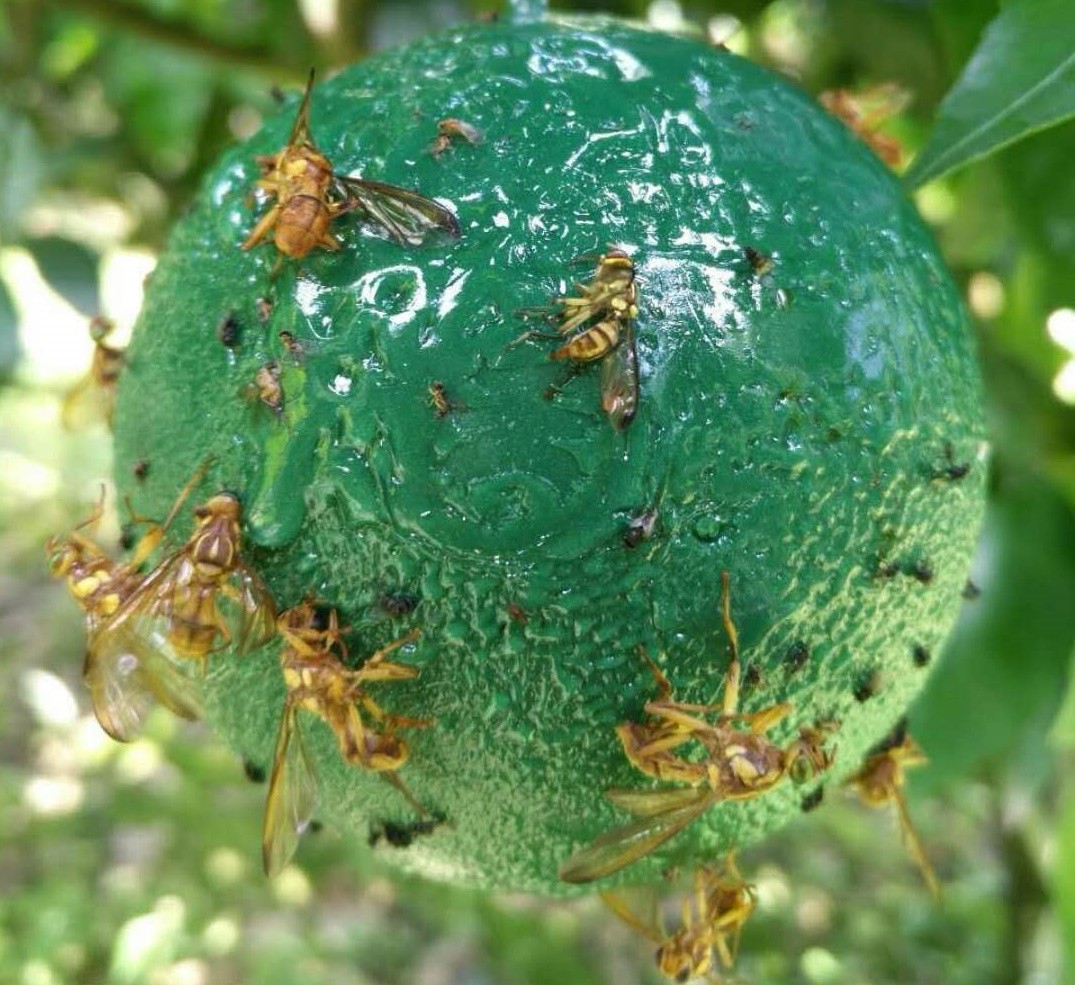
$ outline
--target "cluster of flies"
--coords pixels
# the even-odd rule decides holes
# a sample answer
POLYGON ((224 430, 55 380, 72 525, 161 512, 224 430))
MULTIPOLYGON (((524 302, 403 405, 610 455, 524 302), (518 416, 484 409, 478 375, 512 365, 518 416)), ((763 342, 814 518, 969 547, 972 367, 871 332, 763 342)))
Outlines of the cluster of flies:
MULTIPOLYGON (((225 647, 244 655, 277 639, 285 695, 262 828, 265 872, 273 875, 287 865, 316 810, 318 783, 298 712, 318 717, 331 730, 343 759, 390 782, 418 813, 420 819, 399 829, 424 833, 444 820, 421 805, 398 775, 410 752, 400 730, 428 727, 433 722, 390 714, 372 696, 377 687, 416 678, 418 669, 390 657, 417 642, 417 628, 353 664, 337 612, 308 598, 283 611, 241 554, 241 502, 233 492, 218 492, 193 510, 193 533, 151 566, 180 510, 210 468, 207 460, 182 490, 161 522, 130 513, 130 529, 145 528, 126 561, 115 560, 91 536, 103 513, 103 497, 83 524, 47 545, 52 573, 63 580, 85 614, 88 641, 84 672, 97 720, 119 742, 132 739, 157 703, 187 720, 201 717, 202 681, 209 659, 225 647)), ((651 854, 719 803, 763 797, 787 779, 796 786, 814 781, 833 765, 836 750, 825 747, 839 726, 831 721, 805 726, 784 746, 767 737, 794 709, 784 702, 748 714, 738 709, 742 670, 727 573, 722 574, 722 620, 730 654, 720 704, 689 704, 675 700, 670 680, 646 657, 658 695, 644 706, 644 720, 616 727, 626 760, 643 775, 662 784, 655 789, 610 789, 607 798, 636 819, 598 837, 562 865, 560 879, 577 885, 608 877, 651 854)), ((337 173, 308 130, 312 73, 288 141, 280 152, 256 158, 262 173, 256 184, 273 201, 241 246, 248 251, 271 237, 281 257, 302 258, 317 248, 338 252, 343 246, 330 228, 337 218, 355 212, 402 245, 417 245, 434 229, 458 236, 459 222, 448 208, 411 190, 337 173)), ((597 257, 594 277, 541 313, 553 317, 559 344, 549 357, 581 365, 601 361, 601 406, 616 430, 628 428, 639 402, 639 368, 633 328, 638 312, 634 265, 626 252, 614 248, 597 257)), ((757 904, 731 853, 720 863, 697 868, 674 930, 666 928, 655 896, 608 890, 600 894, 613 912, 657 945, 656 960, 660 972, 678 983, 733 967, 741 930, 757 904)), ((938 883, 911 822, 903 792, 904 770, 926 761, 902 725, 873 751, 849 783, 869 806, 894 804, 910 853, 934 894, 938 883)), ((116 382, 124 364, 124 352, 105 343, 111 324, 95 319, 90 328, 96 346, 90 373, 68 396, 63 411, 67 421, 84 420, 90 411, 111 423, 116 382)), ((481 132, 460 119, 441 120, 430 153, 439 157, 457 141, 481 144, 481 132)), ((278 363, 262 366, 253 384, 259 398, 277 412, 283 407, 278 363)), ((440 381, 430 387, 430 403, 439 418, 458 410, 440 381)), ((842 98, 829 107, 865 136, 873 135, 873 119, 856 119, 842 98)), ((752 247, 745 256, 756 277, 768 275, 774 261, 752 247)), ((655 519, 645 515, 628 531, 634 546, 648 535, 655 519)), ((394 596, 381 600, 386 612, 405 615, 415 608, 394 596)), ((803 798, 804 811, 821 803, 820 784, 803 798)), ((219 328, 222 341, 238 339, 234 319, 219 328)), ((391 844, 400 840, 395 827, 378 834, 391 844)), ((281 338, 293 356, 302 344, 281 338)))
POLYGON ((286 692, 264 818, 263 855, 266 872, 274 875, 287 863, 315 813, 318 783, 297 713, 303 709, 324 721, 333 732, 345 761, 381 775, 426 814, 395 772, 407 761, 408 747, 397 731, 430 723, 386 713, 371 695, 371 685, 415 678, 417 668, 388 659, 393 652, 417 641, 417 629, 382 647, 352 670, 337 613, 308 599, 277 614, 277 602, 240 554, 242 507, 235 494, 221 491, 193 510, 194 529, 187 541, 168 552, 146 571, 147 562, 164 542, 171 525, 208 468, 207 462, 185 486, 162 522, 131 514, 131 523, 147 527, 127 561, 115 561, 90 535, 103 514, 103 497, 89 517, 66 537, 52 538, 47 546, 52 573, 63 580, 84 612, 88 641, 83 673, 99 724, 116 741, 129 741, 139 733, 148 713, 157 703, 189 721, 202 717, 202 682, 210 657, 226 646, 243 655, 280 639, 279 664, 286 692))

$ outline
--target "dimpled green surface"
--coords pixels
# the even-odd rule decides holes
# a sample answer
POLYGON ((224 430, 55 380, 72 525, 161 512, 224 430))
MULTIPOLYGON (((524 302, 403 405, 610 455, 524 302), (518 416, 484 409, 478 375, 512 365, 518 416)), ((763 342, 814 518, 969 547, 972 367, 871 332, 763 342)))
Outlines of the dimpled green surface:
MULTIPOLYGON (((868 150, 789 83, 727 52, 605 21, 465 27, 374 58, 317 87, 312 101, 312 135, 340 171, 388 181, 453 203, 463 238, 404 249, 346 217, 335 223, 345 249, 286 262, 274 282, 275 248, 237 249, 263 207, 249 202, 256 155, 280 149, 293 122, 294 102, 215 168, 154 273, 120 390, 116 434, 119 483, 140 511, 160 513, 207 453, 217 460, 197 496, 232 487, 247 503, 247 555, 286 607, 312 591, 340 607, 359 656, 417 626, 424 636, 405 658, 421 668, 420 680, 380 688, 387 709, 436 721, 415 733, 403 779, 450 823, 404 850, 379 848, 402 868, 463 883, 558 893, 557 866, 578 847, 626 818, 602 797, 609 785, 648 786, 626 763, 612 730, 655 692, 638 648, 661 660, 682 701, 716 701, 728 656, 718 608, 720 570, 729 570, 747 677, 745 710, 790 700, 795 710, 772 734, 786 742, 801 722, 841 721, 829 786, 850 773, 924 685, 912 648, 938 649, 956 614, 985 496, 979 383, 962 305, 927 232, 893 178, 868 150), (544 339, 508 347, 528 326, 518 314, 592 276, 593 263, 570 264, 614 243, 637 263, 642 401, 635 423, 621 436, 601 413, 596 366, 566 382, 544 339), (279 358, 286 403, 281 420, 241 396, 258 365, 279 358), (432 157, 427 149, 443 117, 457 117, 482 129, 486 141, 432 157), (622 541, 630 517, 658 504, 656 535, 630 551, 622 541), (415 612, 388 617, 376 600, 396 591, 418 598, 415 612), (937 480, 947 446, 971 471, 962 481, 937 480), (439 419, 427 401, 431 383, 441 380, 456 409, 439 419), (773 272, 758 279, 743 258, 747 244, 774 257, 773 272), (241 325, 240 347, 224 349, 215 328, 232 311, 241 325), (276 336, 285 328, 309 345, 304 363, 292 361, 276 336), (276 303, 267 325, 256 314, 259 297, 276 303), (136 459, 151 463, 144 483, 130 473, 136 459), (800 667, 787 655, 801 643, 810 651, 800 667)), ((235 750, 269 765, 283 696, 274 645, 248 657, 214 656, 208 680, 208 719, 235 750)), ((719 806, 625 878, 652 878, 661 867, 754 842, 800 813, 801 789, 787 781, 763 798, 719 806)), ((364 836, 371 821, 409 818, 408 807, 390 786, 341 762, 327 729, 305 722, 322 779, 319 817, 364 836)))

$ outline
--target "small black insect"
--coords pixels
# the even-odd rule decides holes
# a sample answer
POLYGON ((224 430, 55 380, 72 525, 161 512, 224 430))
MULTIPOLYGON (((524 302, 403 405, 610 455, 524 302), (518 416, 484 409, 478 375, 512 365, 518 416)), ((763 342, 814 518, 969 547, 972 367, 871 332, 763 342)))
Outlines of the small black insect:
POLYGON ((229 312, 219 323, 217 329, 217 335, 219 340, 226 348, 234 349, 240 344, 241 327, 235 312, 229 312))
POLYGON ((244 772, 246 776, 251 782, 259 784, 265 782, 266 778, 266 769, 250 760, 244 758, 242 762, 244 772))
POLYGON ((752 691, 760 685, 762 680, 762 674, 757 664, 752 663, 747 668, 743 680, 743 688, 748 691, 752 691))
POLYGON ((417 837, 430 834, 437 828, 445 823, 444 815, 433 815, 428 818, 412 822, 398 823, 393 821, 371 822, 368 844, 374 848, 382 839, 390 846, 396 848, 408 848, 417 837))
POLYGON ((125 524, 121 527, 119 542, 121 548, 125 551, 132 549, 139 539, 137 530, 133 524, 125 524))
POLYGON ((901 568, 898 562, 888 561, 884 557, 879 555, 876 559, 873 574, 873 578, 886 580, 894 578, 901 572, 901 568))
POLYGON ((418 597, 410 594, 402 593, 383 593, 378 600, 378 607, 389 616, 396 618, 406 616, 415 610, 420 601, 418 597))
POLYGON ((803 641, 796 641, 789 649, 785 657, 785 664, 788 674, 793 674, 797 673, 805 666, 809 659, 810 655, 809 647, 803 641))
POLYGON ((906 716, 899 719, 889 734, 885 737, 870 750, 869 756, 880 755, 904 744, 907 738, 908 730, 908 721, 906 716))
POLYGON ((978 599, 981 594, 981 589, 976 583, 968 579, 962 591, 962 596, 964 599, 969 601, 978 599))
POLYGON ((138 459, 132 468, 132 472, 136 479, 140 481, 144 481, 148 474, 149 470, 149 461, 146 459, 138 459))
POLYGON ((934 480, 955 482, 964 479, 969 473, 971 469, 971 462, 955 463, 954 450, 951 442, 946 442, 944 449, 945 464, 941 468, 932 470, 930 477, 934 480))
POLYGON ((811 812, 821 805, 824 797, 824 787, 822 784, 802 798, 800 805, 802 812, 807 813, 811 812))
POLYGON ((752 246, 747 245, 743 251, 754 275, 760 278, 773 270, 774 263, 773 258, 752 246))
POLYGON ((875 670, 859 682, 854 689, 853 695, 858 702, 863 703, 875 696, 880 690, 883 682, 880 671, 875 670))
POLYGON ((921 668, 926 667, 932 661, 932 654, 928 648, 920 644, 916 644, 913 648, 912 655, 915 666, 921 668))
POLYGON ((924 561, 916 561, 908 566, 905 570, 906 574, 922 584, 930 584, 934 578, 934 571, 928 562, 924 561))
POLYGON ((631 517, 622 539, 624 546, 633 550, 642 542, 652 538, 658 521, 658 511, 654 508, 631 517))

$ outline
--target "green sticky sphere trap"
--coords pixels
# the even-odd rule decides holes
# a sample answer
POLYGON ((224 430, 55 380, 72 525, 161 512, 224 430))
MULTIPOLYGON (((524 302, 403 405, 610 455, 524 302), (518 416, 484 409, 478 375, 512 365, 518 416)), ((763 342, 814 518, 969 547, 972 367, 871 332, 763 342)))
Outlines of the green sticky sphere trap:
MULTIPOLYGON (((838 721, 826 786, 845 780, 906 709, 930 673, 915 653, 937 650, 954 621, 984 506, 982 397, 965 312, 929 234, 893 175, 843 126, 783 79, 726 51, 608 20, 471 25, 375 57, 314 88, 311 135, 337 171, 414 189, 453 208, 463 234, 401 247, 351 213, 331 224, 344 248, 281 261, 272 243, 239 250, 267 205, 252 201, 257 155, 277 152, 287 141, 297 103, 225 155, 174 232, 150 284, 119 389, 115 434, 118 484, 142 514, 160 516, 207 455, 216 457, 195 499, 230 488, 245 504, 245 560, 265 577, 282 610, 311 594, 339 608, 356 659, 418 627, 423 636, 404 656, 422 675, 375 692, 387 711, 434 721, 406 733, 411 756, 399 774, 420 801, 445 820, 383 856, 400 868, 463 884, 563 894, 558 867, 589 840, 631 819, 605 799, 606 788, 655 786, 628 763, 613 730, 657 695, 643 652, 660 664, 680 701, 718 703, 729 654, 720 611, 720 572, 728 570, 743 659, 742 709, 751 713, 786 700, 794 709, 771 733, 783 745, 804 725, 838 721), (637 274, 640 401, 634 422, 617 432, 602 410, 599 365, 570 369, 548 358, 557 341, 519 336, 556 327, 526 313, 593 280, 596 257, 615 246, 629 254, 637 274), (275 359, 284 401, 278 416, 248 396, 257 369, 275 359), (483 135, 431 154, 439 120, 460 119, 483 135), (947 470, 954 460, 972 465, 956 482, 947 470)), ((271 766, 284 693, 275 643, 250 655, 214 654, 207 673, 207 717, 215 731, 255 766, 271 766)), ((785 780, 760 798, 716 805, 658 852, 623 871, 620 881, 651 880, 670 865, 712 861, 797 817, 820 783, 785 780)), ((342 761, 330 730, 307 714, 302 722, 321 777, 318 816, 362 836, 415 820, 414 810, 392 785, 342 761)), ((174 536, 190 529, 188 507, 174 536)))

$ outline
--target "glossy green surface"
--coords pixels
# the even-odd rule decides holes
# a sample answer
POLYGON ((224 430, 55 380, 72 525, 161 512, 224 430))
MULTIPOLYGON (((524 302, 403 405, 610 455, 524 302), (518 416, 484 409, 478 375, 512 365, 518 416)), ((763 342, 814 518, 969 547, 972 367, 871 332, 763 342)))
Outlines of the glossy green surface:
MULTIPOLYGON (((403 249, 345 217, 335 227, 346 248, 285 263, 274 282, 275 248, 237 249, 260 211, 248 203, 256 155, 279 149, 291 125, 294 104, 218 165, 154 274, 120 391, 116 430, 119 482, 141 511, 160 512, 208 452, 218 459, 200 494, 233 487, 248 505, 249 556, 287 606, 312 590, 341 608, 361 655, 419 625, 424 637, 407 659, 422 667, 421 679, 380 691, 390 711, 436 718, 436 726, 415 734, 403 778, 451 823, 392 858, 433 878, 558 893, 557 865, 597 833, 628 819, 602 798, 606 786, 645 784, 627 765, 611 730, 654 693, 638 647, 661 659, 683 701, 716 700, 727 660, 717 601, 720 569, 729 569, 745 664, 760 675, 743 693, 747 711, 788 699, 796 710, 773 734, 785 742, 801 723, 840 719, 837 762, 826 782, 848 775, 925 682, 911 655, 916 644, 937 650, 955 617, 985 493, 979 384, 961 304, 928 234, 894 179, 852 136, 788 83, 724 51, 603 21, 467 27, 372 59, 315 90, 312 135, 340 170, 407 186, 453 204, 464 236, 403 249), (642 405, 626 435, 614 433, 600 410, 597 366, 568 381, 543 339, 508 347, 529 326, 518 314, 592 276, 593 263, 570 263, 616 243, 637 263, 642 405), (271 357, 284 365, 282 420, 241 398, 257 367, 271 357), (458 117, 482 129, 486 140, 432 158, 427 149, 443 117, 458 117), (656 536, 630 551, 622 542, 630 518, 658 504, 656 536), (391 619, 376 601, 396 591, 421 600, 411 616, 391 619), (242 323, 239 349, 222 348, 215 327, 231 311, 242 323), (438 419, 427 399, 431 383, 441 380, 457 409, 438 419), (963 481, 935 480, 950 442, 955 462, 972 464, 963 481), (774 257, 774 271, 757 279, 743 256, 748 244, 774 257), (309 346, 297 365, 276 338, 286 328, 309 346), (143 486, 129 472, 141 457, 152 463, 143 486), (258 320, 256 300, 273 296, 270 322, 258 320), (878 691, 860 702, 853 693, 872 676, 878 691), (810 649, 803 667, 786 659, 799 643, 810 649)), ((229 744, 261 764, 270 761, 283 692, 273 646, 253 656, 213 659, 208 717, 229 744)), ((761 799, 717 807, 673 843, 670 854, 627 870, 630 878, 653 877, 668 860, 709 859, 795 818, 805 789, 786 783, 761 799)), ((387 785, 340 762, 327 730, 309 723, 322 777, 322 817, 363 834, 370 820, 408 817, 407 807, 387 785)))

